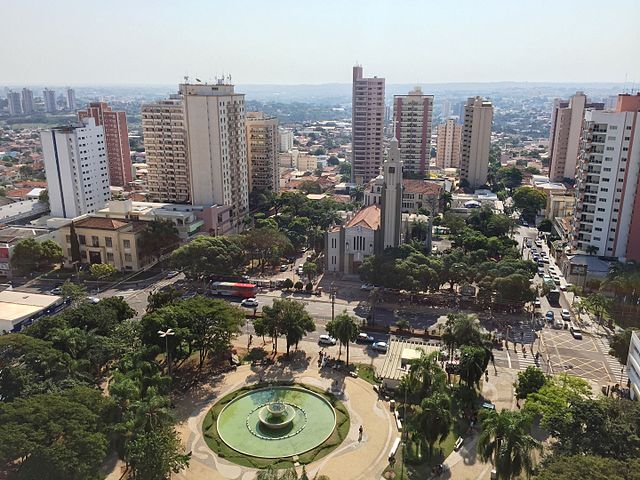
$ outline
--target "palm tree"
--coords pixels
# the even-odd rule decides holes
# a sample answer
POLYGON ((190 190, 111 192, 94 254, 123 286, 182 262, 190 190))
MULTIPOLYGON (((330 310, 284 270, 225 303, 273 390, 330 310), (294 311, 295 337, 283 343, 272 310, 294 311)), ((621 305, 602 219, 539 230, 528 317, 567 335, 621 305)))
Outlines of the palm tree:
POLYGON ((597 253, 598 249, 598 247, 594 245, 590 245, 586 247, 585 252, 589 255, 594 255, 597 253))
POLYGON ((436 442, 444 440, 448 436, 452 420, 452 416, 450 410, 450 398, 445 394, 441 392, 432 395, 424 399, 419 406, 415 415, 411 418, 409 427, 413 432, 419 436, 420 440, 427 443, 429 450, 429 460, 433 455, 433 448, 436 442))
POLYGON ((331 322, 332 335, 340 341, 341 345, 346 345, 346 364, 349 365, 349 344, 357 339, 360 330, 358 323, 353 316, 350 316, 345 310, 340 314, 331 322))
POLYGON ((446 375, 438 363, 438 352, 434 352, 427 354, 422 351, 420 358, 411 362, 408 377, 418 382, 420 391, 422 395, 427 395, 443 389, 446 383, 446 375))
POLYGON ((449 314, 445 327, 445 331, 442 338, 445 343, 449 348, 450 352, 450 358, 452 358, 454 349, 463 345, 484 346, 484 341, 477 322, 477 317, 474 315, 459 313, 457 314, 449 314))
MULTIPOLYGON (((303 471, 299 477, 296 470, 292 468, 282 471, 282 474, 272 467, 269 467, 265 470, 259 471, 255 479, 256 480, 310 480, 306 472, 306 469, 303 465, 303 471)), ((330 480, 328 476, 316 474, 313 478, 313 480, 330 480)))
POLYGON ((476 449, 482 461, 489 461, 495 466, 498 480, 508 480, 518 476, 523 472, 528 478, 533 471, 534 463, 533 452, 542 450, 541 444, 530 435, 531 417, 520 412, 505 410, 498 413, 494 410, 486 410, 481 413, 482 431, 478 439, 476 449))

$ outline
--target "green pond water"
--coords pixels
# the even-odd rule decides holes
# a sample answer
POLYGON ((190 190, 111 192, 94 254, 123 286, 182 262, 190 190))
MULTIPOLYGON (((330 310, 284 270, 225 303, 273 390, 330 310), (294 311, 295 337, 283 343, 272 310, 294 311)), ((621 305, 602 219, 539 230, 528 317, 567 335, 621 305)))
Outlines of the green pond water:
POLYGON ((270 458, 290 457, 310 450, 322 443, 332 434, 336 423, 336 414, 330 403, 322 396, 300 387, 275 386, 248 392, 233 400, 220 412, 217 422, 218 433, 223 441, 230 447, 243 454, 257 457, 270 458), (267 416, 266 406, 275 402, 280 402, 287 406, 287 419, 294 419, 283 428, 269 428, 260 418, 261 412, 263 419, 267 416))

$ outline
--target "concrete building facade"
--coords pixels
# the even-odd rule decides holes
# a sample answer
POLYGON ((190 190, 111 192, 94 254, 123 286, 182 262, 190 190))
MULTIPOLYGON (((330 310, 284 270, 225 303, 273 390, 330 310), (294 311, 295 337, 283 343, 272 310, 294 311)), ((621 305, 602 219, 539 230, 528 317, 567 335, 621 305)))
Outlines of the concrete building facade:
POLYGON ((630 383, 630 393, 631 399, 638 400, 640 399, 640 335, 638 331, 632 332, 627 363, 627 373, 630 383))
POLYGON ((383 159, 384 119, 385 113, 385 79, 376 77, 370 78, 363 77, 363 67, 354 65, 353 70, 352 99, 352 181, 360 185, 366 184, 370 180, 379 174, 383 159))
POLYGON ((220 82, 216 84, 180 84, 180 91, 184 103, 187 138, 187 147, 190 164, 191 204, 208 205, 232 205, 232 222, 235 229, 240 229, 243 217, 248 211, 248 175, 244 94, 235 93, 233 85, 220 82))
POLYGON ((467 100, 464 110, 464 121, 462 133, 460 168, 460 178, 468 182, 469 188, 475 189, 480 187, 487 183, 489 155, 493 114, 493 107, 490 101, 484 100, 480 97, 472 97, 467 100))
POLYGON ((397 139, 393 138, 390 143, 387 159, 383 164, 383 176, 384 182, 382 188, 381 199, 381 228, 383 237, 382 246, 382 251, 387 248, 394 248, 400 245, 400 234, 402 218, 401 212, 403 189, 403 165, 397 139))
POLYGON ((416 87, 406 95, 394 95, 394 108, 393 112, 395 128, 394 135, 397 140, 404 171, 411 174, 428 175, 431 147, 433 105, 434 95, 424 95, 420 87, 416 87))
POLYGON ((600 103, 589 103, 583 92, 578 92, 568 100, 555 99, 551 119, 551 127, 549 141, 550 163, 549 176, 552 181, 560 182, 565 178, 573 179, 576 172, 576 164, 579 153, 581 132, 586 108, 603 110, 604 104, 600 103))
POLYGON ((22 97, 21 99, 23 114, 28 115, 34 112, 34 102, 32 89, 24 88, 22 90, 22 97))
POLYGON ((9 114, 13 116, 18 116, 23 114, 23 112, 21 100, 21 96, 19 92, 9 91, 7 95, 8 106, 9 114))
POLYGON ((190 172, 187 148, 186 132, 183 102, 177 95, 170 99, 142 105, 141 111, 147 169, 147 187, 151 198, 155 201, 178 203, 188 203, 191 199, 190 172))
POLYGON ((288 152, 293 149, 293 132, 291 131, 280 129, 279 132, 279 152, 284 153, 288 152))
POLYGON ((87 109, 78 112, 78 116, 80 120, 89 117, 93 118, 97 126, 103 126, 104 130, 110 181, 112 186, 127 187, 132 180, 132 173, 130 151, 126 114, 124 111, 112 111, 111 107, 105 102, 93 102, 88 105, 87 109))
POLYGON ((640 94, 632 95, 619 95, 615 111, 588 109, 585 113, 585 120, 582 129, 579 160, 576 175, 576 207, 572 228, 572 246, 577 250, 609 257, 616 257, 623 261, 640 261, 640 94))
POLYGON ((109 179, 103 126, 96 126, 94 118, 85 118, 79 124, 58 127, 41 131, 41 137, 51 213, 55 217, 73 218, 103 208, 110 198, 109 179))
POLYGON ((67 88, 66 93, 67 104, 67 108, 72 111, 77 109, 77 105, 75 91, 75 90, 71 88, 67 88))
POLYGON ((55 91, 45 88, 43 92, 43 97, 45 109, 45 113, 53 113, 57 112, 57 107, 55 91))
POLYGON ((262 112, 247 112, 246 117, 247 151, 248 167, 249 192, 256 190, 270 190, 276 193, 279 189, 278 122, 276 117, 267 115, 262 112))
POLYGON ((436 164, 436 166, 443 169, 448 168, 460 168, 460 157, 462 133, 462 125, 458 124, 454 119, 447 119, 446 123, 437 126, 436 164))

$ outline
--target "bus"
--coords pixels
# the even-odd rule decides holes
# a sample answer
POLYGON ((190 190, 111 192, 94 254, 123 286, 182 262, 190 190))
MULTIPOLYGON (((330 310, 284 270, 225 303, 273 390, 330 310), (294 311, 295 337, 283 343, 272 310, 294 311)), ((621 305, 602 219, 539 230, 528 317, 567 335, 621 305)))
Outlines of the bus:
POLYGON ((258 287, 254 284, 247 283, 225 282, 213 282, 211 286, 211 295, 231 296, 245 298, 250 298, 255 297, 258 291, 258 287))
POLYGON ((548 292, 546 296, 548 301, 550 305, 557 306, 561 305, 560 304, 559 300, 560 296, 560 291, 556 287, 548 292))

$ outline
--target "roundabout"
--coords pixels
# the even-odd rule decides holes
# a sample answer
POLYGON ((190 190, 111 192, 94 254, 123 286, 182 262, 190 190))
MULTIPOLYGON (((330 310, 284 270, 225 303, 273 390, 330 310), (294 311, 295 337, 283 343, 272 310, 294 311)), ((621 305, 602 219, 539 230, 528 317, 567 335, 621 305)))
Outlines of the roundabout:
POLYGON ((220 438, 227 446, 244 455, 268 459, 292 457, 309 451, 324 443, 332 434, 336 426, 336 412, 327 398, 302 386, 268 386, 247 391, 229 401, 222 409, 217 417, 215 427, 220 438))

